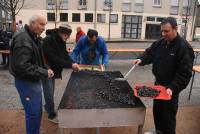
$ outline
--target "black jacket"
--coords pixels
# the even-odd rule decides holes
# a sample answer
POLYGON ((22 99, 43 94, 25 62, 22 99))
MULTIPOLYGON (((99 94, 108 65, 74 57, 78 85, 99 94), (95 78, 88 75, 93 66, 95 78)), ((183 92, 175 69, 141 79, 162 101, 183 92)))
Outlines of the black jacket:
POLYGON ((48 35, 44 38, 43 43, 43 50, 45 58, 47 63, 54 72, 54 78, 61 78, 62 76, 62 72, 63 68, 71 68, 72 66, 72 61, 67 51, 66 50, 66 42, 64 42, 58 34, 58 33, 57 29, 55 29, 48 33, 48 35))
POLYGON ((161 39, 153 43, 150 47, 151 48, 147 48, 143 55, 140 57, 142 61, 141 65, 151 64, 152 62, 153 66, 152 71, 155 76, 156 82, 156 84, 159 84, 165 86, 169 88, 173 91, 173 94, 178 94, 181 90, 185 89, 189 82, 192 74, 192 70, 193 62, 190 56, 189 51, 189 47, 191 48, 190 44, 185 40, 178 35, 177 36, 173 41, 172 41, 168 44, 166 40, 165 39, 161 39))
POLYGON ((5 50, 9 49, 9 40, 10 40, 8 35, 6 31, 0 31, 0 49, 5 50))
POLYGON ((11 47, 11 55, 10 60, 11 58, 9 70, 11 74, 15 77, 19 79, 26 80, 37 81, 48 77, 48 73, 44 66, 43 57, 42 59, 41 45, 40 41, 37 37, 33 35, 29 29, 27 25, 26 25, 23 30, 15 34, 12 40, 11 47))

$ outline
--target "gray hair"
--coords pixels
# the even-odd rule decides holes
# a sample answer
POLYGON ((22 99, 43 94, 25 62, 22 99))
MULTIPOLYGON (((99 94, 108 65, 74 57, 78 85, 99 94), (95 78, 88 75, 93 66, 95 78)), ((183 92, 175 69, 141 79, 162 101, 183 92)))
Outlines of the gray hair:
POLYGON ((34 22, 43 17, 40 15, 34 15, 30 17, 32 18, 29 19, 29 25, 30 25, 34 22))

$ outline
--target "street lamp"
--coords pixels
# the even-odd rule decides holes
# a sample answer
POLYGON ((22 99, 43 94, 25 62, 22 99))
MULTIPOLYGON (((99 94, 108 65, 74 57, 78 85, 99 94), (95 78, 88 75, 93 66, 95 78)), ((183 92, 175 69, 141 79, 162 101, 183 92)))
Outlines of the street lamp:
POLYGON ((184 28, 185 26, 184 33, 184 37, 186 40, 187 32, 187 26, 189 13, 190 10, 189 3, 190 5, 189 0, 187 0, 187 4, 185 18, 185 23, 184 28))
POLYGON ((192 18, 192 31, 191 36, 192 34, 192 40, 196 39, 195 38, 195 34, 196 26, 197 24, 195 23, 198 23, 199 12, 198 14, 199 6, 200 6, 198 2, 198 0, 196 0, 194 4, 193 18, 192 16, 193 20, 192 18))
POLYGON ((111 18, 110 17, 111 17, 112 3, 112 1, 110 0, 109 1, 107 4, 109 8, 109 26, 108 36, 108 40, 110 40, 110 32, 111 20, 110 22, 111 18))

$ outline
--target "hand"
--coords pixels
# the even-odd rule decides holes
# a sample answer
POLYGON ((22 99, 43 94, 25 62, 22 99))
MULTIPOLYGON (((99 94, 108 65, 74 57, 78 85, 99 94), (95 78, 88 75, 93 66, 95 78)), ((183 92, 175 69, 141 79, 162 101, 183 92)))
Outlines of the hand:
POLYGON ((80 68, 78 64, 77 63, 73 63, 72 66, 72 70, 76 72, 80 71, 80 68))
POLYGON ((100 65, 101 71, 105 71, 105 65, 103 64, 100 65))
POLYGON ((134 61, 133 59, 133 64, 138 65, 143 61, 140 59, 135 59, 134 61))
POLYGON ((171 89, 169 88, 168 87, 166 91, 168 95, 172 96, 172 92, 173 93, 171 89))
POLYGON ((71 52, 71 48, 69 46, 67 49, 68 54, 69 53, 71 52))
POLYGON ((54 72, 50 69, 48 69, 48 78, 52 78, 54 76, 54 72))

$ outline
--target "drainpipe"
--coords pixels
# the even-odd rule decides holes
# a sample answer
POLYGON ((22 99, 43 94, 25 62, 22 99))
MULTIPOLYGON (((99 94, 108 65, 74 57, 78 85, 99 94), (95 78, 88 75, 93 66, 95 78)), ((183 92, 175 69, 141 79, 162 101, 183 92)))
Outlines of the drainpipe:
POLYGON ((112 8, 111 10, 112 6, 111 0, 109 0, 109 27, 108 36, 108 40, 110 40, 110 29, 111 23, 110 21, 111 17, 110 19, 111 15, 111 12, 112 8))
POLYGON ((98 28, 97 27, 97 0, 95 0, 94 7, 95 7, 94 10, 94 29, 98 28))
POLYGON ((190 5, 189 0, 187 0, 188 4, 187 2, 187 6, 186 9, 187 7, 186 13, 185 20, 185 24, 184 28, 185 26, 184 33, 184 39, 188 38, 187 37, 187 31, 188 19, 188 15, 190 11, 189 7, 190 9, 189 5, 189 3, 190 5))
POLYGON ((194 4, 193 16, 192 21, 192 30, 191 34, 192 38, 192 42, 194 40, 195 28, 196 22, 195 24, 197 15, 196 11, 197 9, 197 0, 196 0, 194 4))

